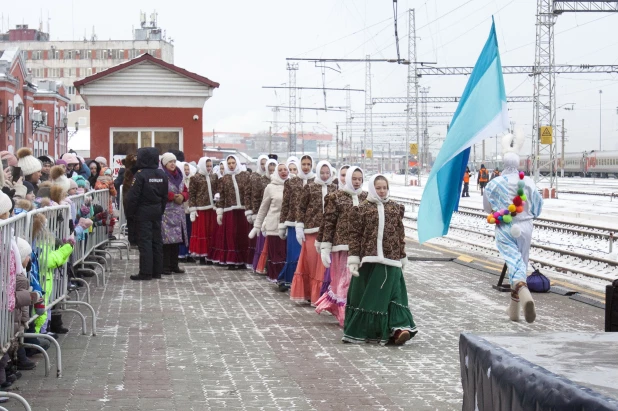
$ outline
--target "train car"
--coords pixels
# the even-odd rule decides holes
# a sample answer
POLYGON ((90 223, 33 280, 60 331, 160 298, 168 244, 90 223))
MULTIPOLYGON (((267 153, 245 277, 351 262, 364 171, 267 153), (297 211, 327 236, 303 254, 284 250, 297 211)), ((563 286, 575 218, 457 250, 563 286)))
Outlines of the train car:
POLYGON ((592 151, 586 155, 585 167, 586 167, 586 175, 602 178, 606 178, 610 177, 614 178, 618 176, 618 151, 592 151))

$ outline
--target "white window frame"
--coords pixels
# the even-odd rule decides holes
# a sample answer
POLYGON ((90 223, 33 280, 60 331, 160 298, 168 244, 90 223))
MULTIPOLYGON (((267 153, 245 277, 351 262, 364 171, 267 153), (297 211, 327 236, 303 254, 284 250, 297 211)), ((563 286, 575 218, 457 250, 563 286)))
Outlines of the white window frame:
POLYGON ((141 148, 141 132, 152 132, 152 136, 153 148, 156 141, 155 132, 160 131, 171 131, 179 133, 179 150, 184 151, 184 143, 183 128, 154 127, 110 127, 109 136, 109 148, 110 158, 113 158, 115 154, 113 151, 113 132, 121 132, 138 131, 138 149, 141 148))

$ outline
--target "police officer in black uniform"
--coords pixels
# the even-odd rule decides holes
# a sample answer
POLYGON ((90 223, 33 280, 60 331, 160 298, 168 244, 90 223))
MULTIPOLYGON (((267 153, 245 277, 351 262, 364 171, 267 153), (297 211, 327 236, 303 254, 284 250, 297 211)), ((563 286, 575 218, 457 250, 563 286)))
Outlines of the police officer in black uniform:
POLYGON ((161 223, 167 201, 168 185, 168 179, 164 171, 158 168, 159 160, 159 154, 157 149, 152 146, 138 149, 137 156, 137 171, 133 185, 127 195, 127 206, 125 211, 127 216, 136 222, 136 231, 140 256, 138 274, 130 276, 131 280, 150 280, 154 278, 160 279, 163 265, 163 245, 161 229, 161 223))

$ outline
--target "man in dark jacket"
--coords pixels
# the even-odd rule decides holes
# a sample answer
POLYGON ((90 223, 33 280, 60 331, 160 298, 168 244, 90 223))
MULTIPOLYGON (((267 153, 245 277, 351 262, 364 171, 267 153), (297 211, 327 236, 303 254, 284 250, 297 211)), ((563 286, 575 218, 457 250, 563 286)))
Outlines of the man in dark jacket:
POLYGON ((163 263, 163 246, 161 228, 162 219, 167 201, 168 187, 168 179, 164 171, 158 168, 159 158, 158 150, 152 146, 138 149, 137 156, 137 171, 133 185, 127 194, 125 215, 134 220, 136 224, 139 253, 140 253, 139 274, 130 276, 131 280, 150 280, 154 278, 161 278, 163 263))

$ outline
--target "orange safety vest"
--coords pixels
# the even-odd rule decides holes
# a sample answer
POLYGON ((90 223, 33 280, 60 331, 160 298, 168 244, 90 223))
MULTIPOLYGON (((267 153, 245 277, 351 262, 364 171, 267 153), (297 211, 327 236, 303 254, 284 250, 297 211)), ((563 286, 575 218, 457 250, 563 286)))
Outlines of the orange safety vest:
POLYGON ((470 175, 468 171, 464 172, 463 182, 465 183, 469 183, 470 179, 470 175))
POLYGON ((487 182, 488 180, 488 174, 487 169, 484 168, 479 171, 480 178, 479 176, 479 182, 487 182))

